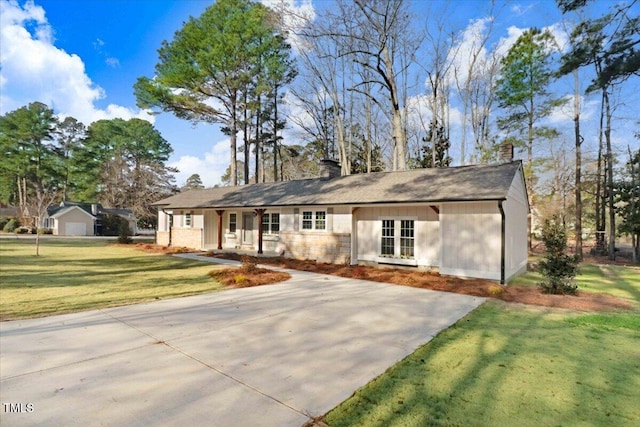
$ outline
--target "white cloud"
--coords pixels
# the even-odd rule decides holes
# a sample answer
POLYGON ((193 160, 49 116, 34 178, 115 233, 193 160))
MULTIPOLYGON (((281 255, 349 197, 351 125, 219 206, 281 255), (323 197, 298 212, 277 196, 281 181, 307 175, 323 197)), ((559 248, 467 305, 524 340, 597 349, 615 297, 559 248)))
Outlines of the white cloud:
POLYGON ((211 187, 220 183, 220 179, 229 165, 230 151, 230 142, 228 138, 215 144, 209 152, 204 153, 203 157, 198 157, 190 155, 181 156, 179 159, 168 163, 169 166, 178 168, 179 172, 175 174, 176 178, 176 184, 180 186, 184 185, 188 177, 194 174, 199 174, 205 187, 211 187))
POLYGON ((262 4, 275 11, 279 16, 283 17, 283 23, 284 27, 288 32, 288 40, 294 51, 300 51, 302 44, 300 39, 297 35, 304 26, 315 19, 316 14, 311 0, 261 0, 262 4))
POLYGON ((27 1, 22 8, 15 0, 0 0, 2 8, 0 20, 0 61, 2 65, 0 72, 0 89, 2 93, 2 100, 0 104, 0 115, 35 101, 43 102, 53 108, 55 112, 63 116, 73 116, 87 125, 96 120, 120 117, 126 119, 137 117, 153 122, 153 117, 139 110, 111 104, 105 109, 100 109, 95 106, 95 102, 106 97, 104 90, 93 83, 86 73, 84 62, 77 54, 70 54, 54 45, 53 31, 46 18, 45 10, 31 1, 27 1))
POLYGON ((519 4, 515 4, 510 7, 510 10, 514 15, 521 16, 525 14, 534 7, 533 3, 530 4, 526 6, 523 6, 519 4))
MULTIPOLYGON (((572 94, 564 95, 565 103, 558 107, 554 108, 550 115, 545 119, 545 124, 556 125, 560 125, 572 123, 574 118, 574 97, 572 94)), ((580 103, 580 120, 584 122, 592 119, 598 110, 599 106, 599 100, 586 100, 584 96, 581 96, 580 103)))

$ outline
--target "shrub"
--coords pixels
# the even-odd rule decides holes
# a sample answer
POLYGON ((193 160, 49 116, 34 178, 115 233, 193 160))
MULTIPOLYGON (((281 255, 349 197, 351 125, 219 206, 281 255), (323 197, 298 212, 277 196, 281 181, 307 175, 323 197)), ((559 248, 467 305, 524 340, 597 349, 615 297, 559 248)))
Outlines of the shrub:
POLYGON ((248 278, 245 276, 241 274, 238 274, 234 276, 234 281, 237 286, 243 286, 248 282, 248 278))
POLYGON ((257 264, 253 257, 252 257, 248 255, 242 255, 241 260, 242 267, 241 267, 243 271, 247 273, 251 273, 255 271, 256 269, 257 264))
POLYGON ((501 295, 504 293, 504 289, 502 286, 498 285, 490 285, 488 288, 488 293, 492 296, 496 297, 501 295))
POLYGON ((566 253, 567 240, 566 229, 557 215, 552 218, 545 220, 543 225, 541 238, 545 246, 545 258, 539 263, 538 270, 544 276, 545 281, 538 284, 539 288, 545 293, 558 294, 567 294, 576 295, 578 286, 573 284, 573 280, 577 273, 578 260, 575 256, 571 256, 566 253))
POLYGON ((0 217, 0 229, 4 229, 5 225, 9 222, 11 218, 5 217, 0 217))
POLYGON ((128 221, 120 216, 113 214, 105 214, 102 218, 102 227, 101 234, 104 236, 120 236, 121 226, 122 228, 124 223, 128 228, 128 221))
POLYGON ((16 234, 27 234, 31 233, 31 229, 27 227, 19 227, 14 230, 16 234))
POLYGON ((9 233, 13 233, 19 226, 20 225, 18 220, 13 218, 12 218, 4 225, 3 230, 4 232, 9 233))
POLYGON ((128 222, 127 221, 123 219, 124 220, 120 222, 118 229, 119 232, 118 237, 118 243, 125 244, 130 244, 134 241, 131 237, 131 233, 128 222))

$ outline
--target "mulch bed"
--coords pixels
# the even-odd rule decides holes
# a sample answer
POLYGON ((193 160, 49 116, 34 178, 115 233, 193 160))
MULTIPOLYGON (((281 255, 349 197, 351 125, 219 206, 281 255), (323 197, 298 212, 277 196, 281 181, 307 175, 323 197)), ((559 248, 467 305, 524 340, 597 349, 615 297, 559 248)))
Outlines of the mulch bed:
POLYGON ((252 268, 241 267, 237 268, 228 268, 216 270, 212 270, 208 275, 220 283, 228 287, 238 288, 251 287, 271 284, 286 281, 292 277, 286 272, 280 272, 262 268, 252 268))
POLYGON ((229 253, 209 253, 208 256, 239 261, 245 261, 249 259, 254 263, 265 264, 285 268, 358 279, 367 280, 441 291, 498 299, 509 302, 520 303, 585 311, 609 311, 621 309, 627 310, 636 308, 629 302, 607 294, 586 292, 579 291, 577 296, 543 294, 536 286, 518 286, 514 285, 502 286, 492 281, 480 279, 465 279, 449 276, 443 276, 437 273, 405 269, 399 269, 319 263, 312 260, 298 260, 281 257, 254 257, 229 253))

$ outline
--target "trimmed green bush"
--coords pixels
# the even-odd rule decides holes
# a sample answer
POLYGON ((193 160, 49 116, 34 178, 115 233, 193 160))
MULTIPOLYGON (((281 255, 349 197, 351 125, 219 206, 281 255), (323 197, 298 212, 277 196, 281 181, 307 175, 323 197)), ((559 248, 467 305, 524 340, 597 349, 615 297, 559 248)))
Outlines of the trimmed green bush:
POLYGON ((18 220, 13 218, 7 222, 3 228, 3 231, 7 233, 13 233, 19 226, 20 225, 18 220))
POLYGON ((131 237, 131 233, 128 222, 125 220, 121 218, 122 220, 119 225, 118 230, 119 231, 118 238, 118 243, 127 244, 129 244, 133 242, 132 238, 131 237))
POLYGON ((11 218, 7 217, 0 217, 0 230, 4 229, 5 225, 9 222, 11 218))
POLYGON ((545 258, 539 263, 538 270, 546 280, 538 284, 539 288, 545 293, 558 294, 567 294, 576 295, 578 286, 573 284, 573 280, 577 273, 578 260, 576 256, 566 254, 567 241, 566 228, 557 215, 550 219, 546 219, 543 225, 541 238, 545 245, 545 258))

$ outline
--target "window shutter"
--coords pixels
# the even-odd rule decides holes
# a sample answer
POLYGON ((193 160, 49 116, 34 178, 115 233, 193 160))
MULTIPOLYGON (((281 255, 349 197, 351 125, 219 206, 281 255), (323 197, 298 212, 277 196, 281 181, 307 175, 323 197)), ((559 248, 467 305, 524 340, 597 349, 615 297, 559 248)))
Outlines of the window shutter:
POLYGON ((299 210, 298 208, 294 208, 294 217, 293 230, 296 232, 300 231, 299 230, 299 210))
POLYGON ((333 215, 334 209, 330 206, 327 210, 326 229, 329 233, 333 232, 333 215))

